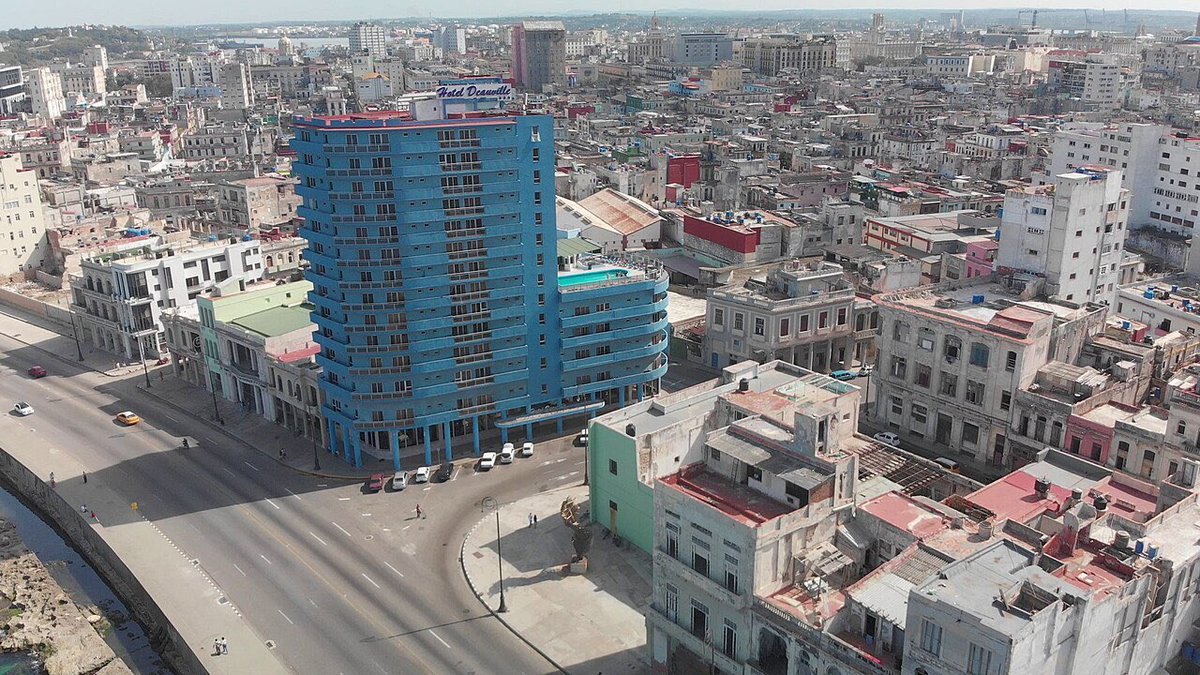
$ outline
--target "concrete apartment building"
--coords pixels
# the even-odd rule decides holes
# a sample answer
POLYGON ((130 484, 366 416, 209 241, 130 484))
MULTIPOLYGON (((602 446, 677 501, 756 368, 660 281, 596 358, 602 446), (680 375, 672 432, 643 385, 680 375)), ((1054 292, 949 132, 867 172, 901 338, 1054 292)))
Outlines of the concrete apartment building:
POLYGON ((47 66, 25 70, 25 77, 26 90, 31 103, 31 108, 34 115, 51 122, 61 117, 65 111, 66 105, 61 77, 47 66))
POLYGON ((357 22, 351 26, 349 33, 349 50, 350 54, 366 53, 374 57, 381 58, 387 55, 386 43, 387 33, 383 26, 368 22, 357 22))
POLYGON ((679 64, 697 66, 710 66, 717 62, 731 61, 734 57, 734 37, 724 33, 680 33, 675 40, 674 61, 679 64))
MULTIPOLYGON (((873 352, 874 330, 878 325, 878 316, 864 317, 867 325, 857 330, 856 291, 852 284, 843 278, 843 267, 831 262, 791 260, 768 272, 765 278, 748 280, 744 285, 713 288, 708 291, 703 352, 709 366, 719 368, 746 360, 764 361, 779 360, 819 372, 848 368, 855 363, 867 363, 866 357, 873 352)), ((872 315, 870 303, 863 301, 862 313, 872 315)))
POLYGON ((0 277, 7 277, 21 273, 53 266, 37 173, 23 167, 20 157, 14 154, 0 153, 0 277))
POLYGON ((220 68, 220 82, 221 90, 220 97, 221 107, 226 109, 244 110, 253 106, 255 102, 255 94, 251 70, 247 64, 238 62, 224 63, 220 68))
POLYGON ((46 136, 30 136, 18 141, 6 150, 19 154, 23 168, 34 171, 39 179, 53 177, 66 172, 70 165, 71 142, 65 133, 48 132, 46 136))
POLYGON ((1122 103, 1126 94, 1125 76, 1119 64, 1100 62, 1089 58, 1069 57, 1049 57, 1048 83, 1060 93, 1076 97, 1085 102, 1093 104, 1102 109, 1118 108, 1122 103))
POLYGON ((1123 186, 1130 190, 1129 223, 1135 228, 1150 225, 1172 233, 1190 236, 1200 217, 1200 195, 1197 191, 1197 168, 1200 164, 1200 142, 1165 125, 1123 122, 1111 125, 1080 123, 1070 124, 1055 132, 1051 140, 1048 173, 1054 175, 1068 172, 1080 166, 1099 165, 1121 170, 1123 186))
POLYGON ((1129 191, 1121 187, 1121 171, 1100 167, 1081 167, 1071 172, 1050 177, 1045 184, 1011 189, 1006 192, 999 243, 994 267, 1002 276, 1011 270, 1032 273, 1045 279, 1045 294, 1053 300, 1078 303, 1114 304, 1129 214, 1129 191))
POLYGON ((88 97, 98 94, 103 94, 107 93, 104 67, 97 65, 74 63, 51 64, 50 69, 59 75, 64 93, 78 94, 88 97))
POLYGON ((295 218, 301 199, 295 192, 296 180, 275 176, 262 176, 218 183, 218 216, 223 223, 254 233, 274 227, 289 226, 295 218))
POLYGON ((160 319, 163 309, 182 307, 229 279, 252 282, 262 278, 263 266, 260 241, 221 241, 191 246, 176 246, 147 239, 143 247, 82 259, 80 274, 69 277, 72 294, 72 310, 81 320, 82 337, 98 349, 119 354, 128 359, 155 358, 161 352, 160 319))
POLYGON ((546 86, 565 86, 566 76, 565 27, 561 21, 525 21, 512 27, 513 78, 518 86, 536 92, 541 92, 546 86))
POLYGON ((26 98, 25 79, 21 66, 0 64, 0 114, 11 115, 20 110, 26 98))
POLYGON ((235 123, 210 124, 184 135, 182 139, 182 158, 189 161, 223 158, 245 159, 249 156, 260 155, 273 151, 275 134, 269 130, 262 127, 235 123))
POLYGON ((979 278, 873 296, 881 317, 877 367, 873 377, 876 390, 872 419, 927 451, 998 467, 1009 466, 1008 430, 1013 408, 1012 396, 1032 383, 1039 369, 1052 359, 1074 364, 1087 336, 1100 332, 1108 310, 1100 305, 1061 304, 979 278))

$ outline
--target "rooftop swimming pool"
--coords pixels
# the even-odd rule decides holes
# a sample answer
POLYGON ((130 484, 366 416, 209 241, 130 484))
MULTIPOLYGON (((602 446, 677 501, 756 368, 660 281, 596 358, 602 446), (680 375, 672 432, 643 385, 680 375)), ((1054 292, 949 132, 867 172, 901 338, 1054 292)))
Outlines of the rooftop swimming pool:
POLYGON ((597 283, 619 279, 628 276, 629 271, 622 269, 605 269, 588 271, 572 274, 560 275, 558 278, 558 283, 560 287, 568 287, 587 284, 597 283))

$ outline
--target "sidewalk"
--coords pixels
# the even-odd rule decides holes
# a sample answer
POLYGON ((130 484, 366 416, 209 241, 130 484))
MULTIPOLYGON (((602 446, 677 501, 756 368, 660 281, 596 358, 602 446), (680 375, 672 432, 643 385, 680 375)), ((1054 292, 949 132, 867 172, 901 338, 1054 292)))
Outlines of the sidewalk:
MULTIPOLYGON (((575 486, 536 494, 500 507, 500 519, 506 613, 496 615, 509 629, 561 669, 582 674, 649 671, 644 613, 651 599, 651 557, 626 545, 618 549, 597 534, 590 547, 588 572, 579 576, 562 573, 574 553, 570 531, 559 516, 560 503, 569 496, 586 507, 588 487, 575 486), (528 517, 530 513, 538 514, 538 527, 529 528, 528 517)), ((463 543, 462 563, 469 586, 491 611, 500 604, 496 546, 496 516, 487 512, 467 535, 463 543)))
MULTIPOLYGON (((122 378, 143 373, 141 362, 123 362, 114 354, 94 349, 91 345, 81 342, 77 345, 69 328, 5 305, 0 305, 0 334, 46 353, 44 367, 53 372, 55 359, 89 369, 109 377, 122 378), (78 360, 81 349, 84 357, 83 361, 78 360)), ((157 367, 151 360, 147 365, 152 376, 157 367)))
POLYGON ((97 517, 79 515, 107 544, 142 586, 186 642, 199 661, 208 673, 238 675, 245 673, 285 673, 289 670, 279 661, 266 643, 254 631, 198 562, 190 558, 199 552, 181 550, 139 511, 135 513, 122 493, 105 484, 99 467, 83 467, 65 454, 46 454, 42 448, 14 447, 7 451, 38 476, 47 477, 53 471, 58 484, 54 491, 69 504, 85 504, 97 517), (213 640, 224 636, 230 646, 228 655, 213 656, 213 640), (80 479, 80 471, 86 468, 92 480, 84 484, 80 479))
POLYGON ((217 397, 217 405, 224 425, 214 420, 212 394, 207 390, 168 374, 160 380, 157 376, 152 378, 152 386, 147 388, 144 382, 139 382, 138 389, 196 420, 201 421, 234 441, 245 444, 281 465, 303 473, 334 479, 362 480, 377 472, 392 473, 392 462, 380 462, 364 456, 364 468, 355 468, 318 446, 321 470, 314 471, 312 440, 285 427, 268 421, 261 416, 221 397, 217 397), (278 457, 280 448, 286 452, 285 458, 278 457))

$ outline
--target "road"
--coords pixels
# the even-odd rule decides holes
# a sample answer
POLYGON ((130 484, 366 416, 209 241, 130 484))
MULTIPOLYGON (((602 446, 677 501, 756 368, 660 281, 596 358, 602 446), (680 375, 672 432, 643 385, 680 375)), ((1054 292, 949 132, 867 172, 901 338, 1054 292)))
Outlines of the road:
MULTIPOLYGON (((0 335, 0 406, 28 400, 37 411, 30 417, 0 417, 0 437, 5 447, 40 447, 86 469, 93 479, 117 487, 171 542, 203 568, 264 641, 272 641, 280 659, 295 672, 348 673, 547 673, 555 670, 486 611, 465 586, 458 557, 462 537, 481 517, 479 502, 488 495, 504 504, 529 493, 581 481, 583 453, 564 439, 539 443, 536 456, 482 473, 461 464, 451 482, 428 486, 415 485, 400 493, 363 494, 362 486, 307 476, 280 467, 264 455, 229 440, 200 421, 188 418, 136 390, 136 379, 117 380, 46 358, 45 353, 0 335), (125 409, 137 411, 146 421, 130 429, 116 425, 113 416, 125 409), (51 375, 37 381, 24 374, 35 362, 50 367, 51 375), (420 503, 428 518, 415 519, 415 504, 420 503)), ((130 523, 139 516, 129 510, 130 523)))

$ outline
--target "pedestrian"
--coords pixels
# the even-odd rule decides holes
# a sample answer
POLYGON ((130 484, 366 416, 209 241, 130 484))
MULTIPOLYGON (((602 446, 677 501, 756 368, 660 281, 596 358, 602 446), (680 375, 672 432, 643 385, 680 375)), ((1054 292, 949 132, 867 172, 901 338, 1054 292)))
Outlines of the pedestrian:
POLYGON ((221 644, 220 638, 216 638, 213 643, 214 655, 219 655, 222 653, 221 644))
POLYGON ((228 653, 228 643, 225 637, 220 637, 220 645, 221 653, 227 655, 228 653))
POLYGON ((88 479, 86 471, 85 470, 82 474, 82 481, 85 485, 88 481, 88 479))
POLYGON ((419 518, 423 518, 424 516, 423 512, 419 504, 418 503, 415 507, 416 517, 419 518))
POLYGON ((80 510, 81 513, 88 513, 89 509, 85 505, 81 505, 80 510))
POLYGON ((536 528, 538 523, 538 518, 536 514, 533 514, 532 517, 533 523, 533 527, 536 528))
POLYGON ((533 526, 534 528, 534 517, 532 513, 529 513, 528 518, 528 527, 532 528, 533 526))
POLYGON ((93 510, 91 511, 90 512, 90 516, 92 520, 98 522, 98 518, 94 510, 93 510))
POLYGON ((164 381, 165 376, 163 371, 161 369, 159 372, 160 380, 160 382, 164 381))

